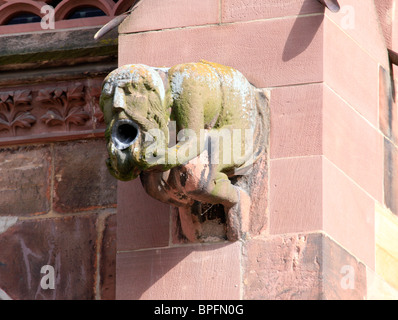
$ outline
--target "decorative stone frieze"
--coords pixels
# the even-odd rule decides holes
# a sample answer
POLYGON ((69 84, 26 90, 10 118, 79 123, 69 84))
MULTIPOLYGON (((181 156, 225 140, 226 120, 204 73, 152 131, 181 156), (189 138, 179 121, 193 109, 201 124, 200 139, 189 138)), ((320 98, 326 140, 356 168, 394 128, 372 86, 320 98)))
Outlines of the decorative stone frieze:
POLYGON ((15 136, 17 128, 30 128, 36 121, 36 117, 31 114, 32 107, 31 102, 32 100, 31 91, 27 90, 21 90, 23 91, 5 92, 0 93, 0 131, 6 131, 15 136))
POLYGON ((85 104, 84 93, 84 85, 79 83, 71 85, 67 88, 49 88, 40 90, 38 94, 37 100, 48 111, 40 119, 48 126, 52 126, 63 125, 66 131, 70 131, 70 125, 74 124, 78 126, 83 125, 90 119, 90 115, 83 108, 85 104))
POLYGON ((0 90, 0 145, 4 144, 30 142, 46 140, 58 139, 62 140, 62 136, 73 138, 74 135, 78 137, 87 136, 103 135, 104 129, 102 113, 99 108, 99 100, 101 89, 102 78, 94 79, 81 79, 81 81, 72 81, 51 86, 47 85, 30 86, 30 90, 11 89, 7 88, 5 92, 0 90))

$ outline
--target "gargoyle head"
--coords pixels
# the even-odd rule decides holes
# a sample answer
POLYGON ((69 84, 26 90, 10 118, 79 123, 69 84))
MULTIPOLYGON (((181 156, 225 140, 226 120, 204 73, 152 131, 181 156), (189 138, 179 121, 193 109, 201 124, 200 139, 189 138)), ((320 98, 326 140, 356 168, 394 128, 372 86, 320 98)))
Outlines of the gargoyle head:
POLYGON ((150 150, 161 150, 160 146, 167 146, 168 140, 168 130, 167 126, 169 115, 167 108, 166 93, 162 79, 156 69, 143 65, 127 65, 114 70, 105 78, 100 99, 100 107, 104 114, 104 118, 107 125, 107 129, 105 134, 109 156, 107 163, 109 170, 116 178, 124 181, 134 179, 144 170, 148 170, 157 165, 150 158, 157 155, 151 154, 150 150), (162 132, 161 138, 150 133, 156 130, 162 132), (157 147, 153 148, 154 143, 157 147))

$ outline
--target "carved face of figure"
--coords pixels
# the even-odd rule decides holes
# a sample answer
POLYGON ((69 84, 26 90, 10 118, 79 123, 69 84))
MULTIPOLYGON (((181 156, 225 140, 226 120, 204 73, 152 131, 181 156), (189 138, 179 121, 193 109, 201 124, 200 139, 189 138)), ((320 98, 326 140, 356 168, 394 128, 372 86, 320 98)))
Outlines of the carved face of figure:
POLYGON ((148 131, 161 128, 164 121, 158 121, 165 118, 164 110, 164 90, 163 83, 159 75, 153 70, 146 66, 140 65, 127 65, 117 69, 108 75, 104 82, 100 103, 101 108, 104 113, 104 119, 108 126, 106 132, 107 145, 109 156, 107 164, 112 174, 117 178, 121 180, 130 180, 136 178, 143 170, 147 169, 151 166, 145 157, 148 146, 153 142, 148 131))

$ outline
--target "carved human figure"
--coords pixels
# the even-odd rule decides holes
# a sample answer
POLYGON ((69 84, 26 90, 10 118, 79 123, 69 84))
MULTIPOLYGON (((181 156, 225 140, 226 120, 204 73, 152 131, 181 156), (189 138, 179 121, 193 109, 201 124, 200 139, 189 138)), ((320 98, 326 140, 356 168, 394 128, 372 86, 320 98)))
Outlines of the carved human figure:
POLYGON ((100 104, 107 125, 106 136, 109 155, 107 164, 110 171, 116 178, 124 181, 134 179, 139 176, 147 193, 158 200, 179 207, 182 227, 185 236, 192 241, 204 241, 212 235, 202 235, 199 219, 192 214, 191 209, 194 203, 221 204, 225 209, 227 225, 227 236, 229 240, 237 240, 242 236, 248 208, 239 206, 243 199, 250 202, 249 198, 245 191, 231 183, 230 178, 237 175, 245 174, 266 149, 269 129, 267 99, 263 91, 253 87, 242 74, 232 68, 202 60, 197 63, 188 63, 177 65, 171 68, 156 68, 138 64, 122 66, 108 75, 104 81, 100 104), (173 126, 177 134, 177 141, 171 141, 171 130, 173 126))

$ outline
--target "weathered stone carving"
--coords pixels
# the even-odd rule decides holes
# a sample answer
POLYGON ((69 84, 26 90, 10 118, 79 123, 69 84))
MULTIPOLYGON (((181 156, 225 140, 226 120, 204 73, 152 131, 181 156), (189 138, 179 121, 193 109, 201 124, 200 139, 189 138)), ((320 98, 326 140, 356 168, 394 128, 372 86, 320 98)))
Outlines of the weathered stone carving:
POLYGON ((0 93, 0 131, 4 130, 9 131, 15 136, 17 127, 24 128, 30 128, 36 121, 36 119, 30 112, 32 108, 31 103, 32 100, 31 91, 27 90, 20 91, 0 93))
POLYGON ((232 241, 244 237, 246 232, 250 207, 250 198, 245 190, 232 184, 230 180, 237 176, 247 174, 255 161, 267 150, 269 125, 267 98, 263 91, 252 86, 241 73, 229 67, 205 61, 181 64, 170 68, 155 68, 137 64, 120 67, 108 75, 104 82, 100 103, 108 127, 105 133, 109 155, 107 164, 111 173, 120 180, 131 180, 140 176, 142 184, 149 195, 161 201, 178 207, 181 226, 185 237, 192 241, 209 241, 227 238, 232 241), (202 217, 210 212, 218 218, 211 222, 202 217))
POLYGON ((103 77, 89 79, 81 79, 81 81, 73 81, 63 82, 54 87, 43 84, 29 85, 29 89, 7 88, 0 89, 0 145, 49 140, 69 139, 73 136, 85 137, 102 136, 105 129, 103 114, 99 107, 99 100, 102 90, 103 77))

